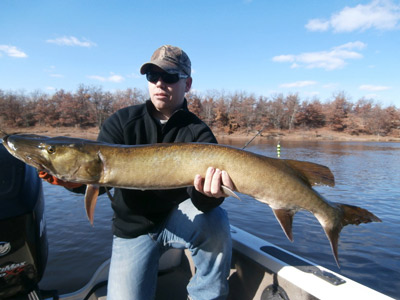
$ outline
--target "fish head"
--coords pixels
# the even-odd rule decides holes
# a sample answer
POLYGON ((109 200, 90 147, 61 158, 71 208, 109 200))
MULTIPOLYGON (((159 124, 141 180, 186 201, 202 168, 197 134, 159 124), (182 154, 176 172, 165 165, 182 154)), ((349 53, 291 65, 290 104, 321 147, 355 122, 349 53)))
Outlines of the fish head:
POLYGON ((40 170, 46 169, 42 166, 42 162, 46 162, 42 157, 43 155, 42 150, 38 147, 41 143, 44 140, 49 137, 36 135, 24 134, 12 134, 10 135, 4 135, 2 138, 2 142, 5 147, 8 151, 12 155, 26 163, 40 170))
POLYGON ((76 182, 94 182, 99 179, 101 171, 101 159, 97 154, 96 150, 91 148, 96 147, 96 142, 70 138, 60 137, 51 137, 29 134, 15 134, 11 135, 2 136, 3 144, 12 155, 26 163, 36 168, 40 171, 44 171, 65 181, 76 182))

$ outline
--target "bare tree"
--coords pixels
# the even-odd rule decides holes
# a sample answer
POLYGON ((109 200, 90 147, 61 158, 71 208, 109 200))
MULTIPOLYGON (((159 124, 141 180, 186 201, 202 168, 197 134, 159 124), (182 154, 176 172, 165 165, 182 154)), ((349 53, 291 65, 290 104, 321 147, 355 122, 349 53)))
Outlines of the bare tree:
POLYGON ((129 88, 123 91, 119 90, 113 94, 113 100, 112 111, 114 112, 120 109, 125 107, 142 103, 147 99, 147 93, 143 92, 143 91, 136 88, 132 89, 129 88))
POLYGON ((285 101, 285 105, 286 115, 287 125, 286 125, 289 130, 293 130, 295 123, 295 118, 297 113, 299 109, 300 101, 298 94, 290 94, 286 97, 285 101))
POLYGON ((283 129, 283 124, 285 113, 284 102, 284 98, 282 94, 281 94, 274 96, 272 100, 269 101, 268 106, 268 116, 271 121, 272 124, 275 129, 283 129))
POLYGON ((333 130, 338 131, 344 131, 347 126, 346 122, 348 115, 351 110, 352 104, 348 100, 344 92, 341 92, 334 95, 334 99, 327 107, 327 119, 330 126, 333 130))
POLYGON ((308 129, 315 128, 322 128, 325 124, 325 116, 323 113, 322 105, 319 99, 315 99, 311 102, 303 101, 296 115, 296 125, 304 127, 308 129))
MULTIPOLYGON (((335 94, 330 102, 323 104, 317 99, 302 102, 298 94, 290 94, 285 97, 281 94, 276 95, 271 98, 261 96, 257 99, 254 95, 241 91, 227 94, 223 91, 212 90, 204 93, 187 93, 188 107, 205 122, 209 125, 230 134, 236 132, 247 132, 268 128, 293 130, 297 127, 310 129, 328 126, 335 131, 345 131, 354 134, 362 133, 379 135, 400 134, 400 110, 394 106, 384 107, 380 104, 375 104, 373 99, 360 99, 354 104, 350 102, 349 98, 342 92, 335 94)), ((135 88, 110 92, 106 92, 99 87, 80 85, 75 92, 68 92, 61 89, 50 95, 37 91, 25 96, 25 92, 0 91, 0 126, 12 126, 16 127, 31 126, 38 124, 44 126, 96 126, 100 127, 107 117, 117 110, 127 106, 143 103, 148 97, 147 92, 135 88)))

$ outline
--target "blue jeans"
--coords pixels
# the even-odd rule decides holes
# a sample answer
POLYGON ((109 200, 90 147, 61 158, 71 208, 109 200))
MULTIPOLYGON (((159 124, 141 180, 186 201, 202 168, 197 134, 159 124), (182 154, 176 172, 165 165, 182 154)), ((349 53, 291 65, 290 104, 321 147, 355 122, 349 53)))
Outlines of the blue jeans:
POLYGON ((227 279, 229 275, 232 248, 229 223, 226 211, 218 207, 204 214, 196 209, 190 199, 183 202, 174 210, 156 233, 147 234, 131 239, 125 239, 114 236, 108 286, 107 300, 146 300, 154 298, 156 287, 159 257, 165 251, 170 248, 189 249, 196 268, 196 272, 187 287, 191 300, 210 299, 225 299, 228 294, 228 283, 227 279))

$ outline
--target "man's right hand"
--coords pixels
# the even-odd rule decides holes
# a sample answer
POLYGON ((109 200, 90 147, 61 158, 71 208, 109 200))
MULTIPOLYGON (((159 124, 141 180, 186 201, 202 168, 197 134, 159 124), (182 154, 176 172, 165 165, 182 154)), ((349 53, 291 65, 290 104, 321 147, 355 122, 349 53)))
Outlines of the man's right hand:
POLYGON ((39 174, 39 177, 48 182, 54 185, 59 185, 67 188, 70 189, 76 188, 82 186, 82 184, 81 183, 67 182, 60 179, 43 171, 39 171, 38 176, 39 174))
POLYGON ((213 168, 214 167, 209 167, 204 178, 199 174, 195 176, 194 182, 194 186, 196 190, 207 196, 217 198, 230 196, 225 194, 221 188, 221 184, 225 186, 234 191, 234 185, 228 173, 225 171, 213 168))

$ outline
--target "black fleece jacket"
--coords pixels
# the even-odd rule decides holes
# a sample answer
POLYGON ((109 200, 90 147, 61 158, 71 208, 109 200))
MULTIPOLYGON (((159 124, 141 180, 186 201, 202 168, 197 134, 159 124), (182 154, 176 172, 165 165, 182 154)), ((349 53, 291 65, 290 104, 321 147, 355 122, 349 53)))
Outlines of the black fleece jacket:
MULTIPOLYGON (((134 145, 159 143, 190 142, 217 143, 216 138, 206 124, 188 110, 186 99, 182 108, 174 113, 166 123, 162 124, 152 116, 151 111, 155 109, 149 99, 143 104, 127 107, 118 111, 106 120, 102 127, 98 137, 98 141, 116 144, 134 145)), ((113 233, 117 236, 125 238, 132 238, 150 232, 167 217, 173 207, 190 197, 193 204, 200 210, 205 212, 221 204, 225 198, 210 198, 196 191, 193 187, 169 190, 145 191, 138 190, 115 189, 112 207, 114 211, 113 224, 113 233)), ((157 173, 155 169, 154 181, 157 181, 157 173)))

